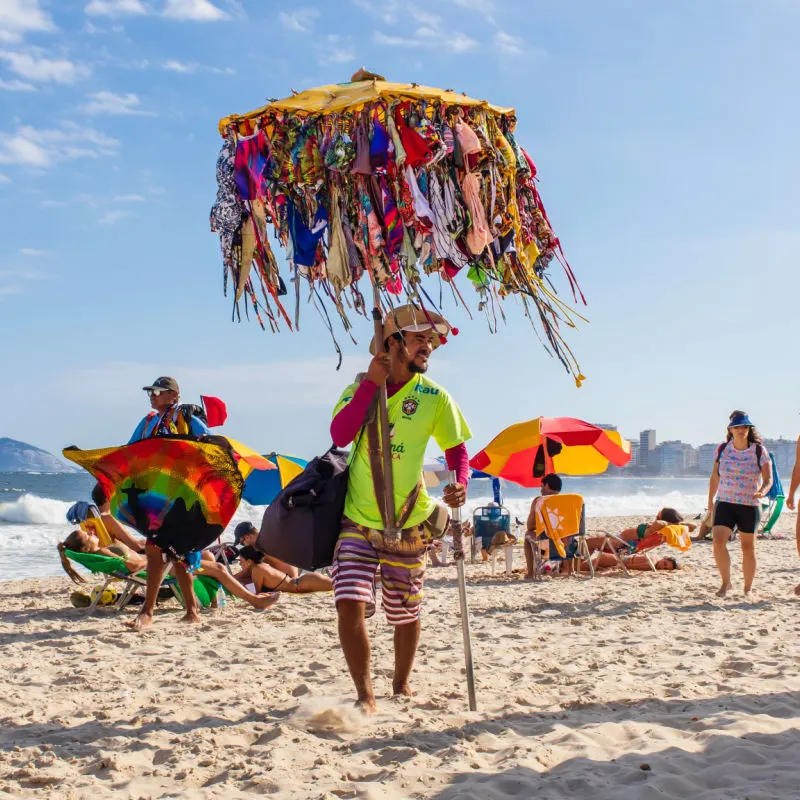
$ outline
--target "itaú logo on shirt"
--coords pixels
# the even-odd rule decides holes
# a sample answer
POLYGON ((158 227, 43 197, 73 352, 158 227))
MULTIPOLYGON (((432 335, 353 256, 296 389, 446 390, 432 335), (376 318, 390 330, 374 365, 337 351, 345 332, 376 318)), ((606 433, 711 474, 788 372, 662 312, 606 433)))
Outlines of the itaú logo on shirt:
POLYGON ((437 395, 440 393, 440 389, 426 386, 421 383, 415 385, 414 391, 424 395, 437 395))

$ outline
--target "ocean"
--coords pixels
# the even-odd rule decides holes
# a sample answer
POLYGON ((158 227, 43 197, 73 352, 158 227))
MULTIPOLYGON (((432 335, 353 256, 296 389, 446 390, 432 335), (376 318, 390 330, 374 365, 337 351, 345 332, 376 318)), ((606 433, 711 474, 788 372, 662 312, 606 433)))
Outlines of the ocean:
MULTIPOLYGON (((65 517, 69 505, 78 500, 88 500, 94 480, 86 473, 52 474, 20 473, 0 473, 0 580, 30 577, 45 577, 63 574, 55 546, 72 530, 65 517)), ((706 478, 573 478, 565 477, 564 490, 581 494, 586 498, 587 514, 594 517, 629 516, 652 517, 662 506, 673 506, 686 516, 698 514, 705 508, 708 482, 706 478)), ((526 519, 534 491, 507 484, 503 502, 517 518, 526 519)), ((491 501, 491 488, 488 481, 473 481, 464 518, 477 507, 491 501)), ((246 520, 259 524, 264 508, 242 503, 224 538, 232 538, 231 531, 239 521, 246 520)))

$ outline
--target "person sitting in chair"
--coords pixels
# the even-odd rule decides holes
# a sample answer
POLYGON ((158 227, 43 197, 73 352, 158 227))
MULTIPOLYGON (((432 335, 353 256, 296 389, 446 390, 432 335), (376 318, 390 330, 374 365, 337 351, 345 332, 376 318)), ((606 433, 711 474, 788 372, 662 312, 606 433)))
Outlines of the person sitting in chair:
POLYGON ((531 580, 535 577, 534 572, 535 567, 534 548, 542 549, 542 544, 548 550, 541 555, 546 560, 561 558, 554 543, 550 542, 548 548, 546 542, 542 543, 536 535, 536 516, 541 498, 560 494, 562 487, 562 480, 558 475, 551 473, 542 478, 540 497, 535 498, 532 503, 526 526, 526 533, 524 539, 524 548, 526 564, 526 572, 525 579, 531 580))
MULTIPOLYGON (((58 544, 58 550, 62 566, 74 583, 84 583, 84 579, 75 571, 68 559, 66 551, 73 551, 79 553, 90 553, 122 559, 129 573, 134 574, 147 570, 147 557, 132 550, 125 545, 117 542, 107 547, 102 547, 97 536, 79 529, 73 531, 64 541, 58 544)), ((199 573, 213 578, 223 585, 231 594, 244 600, 254 607, 260 609, 265 609, 275 604, 280 596, 276 594, 262 594, 249 591, 237 581, 222 567, 211 561, 203 561, 199 573)))

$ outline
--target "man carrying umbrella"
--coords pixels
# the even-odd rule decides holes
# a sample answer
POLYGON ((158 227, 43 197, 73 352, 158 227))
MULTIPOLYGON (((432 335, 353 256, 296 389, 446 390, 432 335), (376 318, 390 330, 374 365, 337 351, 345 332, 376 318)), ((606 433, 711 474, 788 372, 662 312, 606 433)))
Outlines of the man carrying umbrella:
MULTIPOLYGON (((148 396, 153 410, 140 421, 131 438, 129 444, 146 438, 182 434, 198 437, 211 433, 208 426, 199 418, 188 413, 186 409, 178 404, 180 396, 179 385, 173 377, 158 377, 151 385, 143 387, 148 396)), ((164 552, 155 544, 148 540, 146 544, 147 568, 147 583, 144 603, 138 615, 133 621, 126 624, 136 631, 151 626, 159 589, 167 566, 164 552)), ((186 611, 183 621, 193 623, 200 621, 192 577, 183 561, 174 561, 174 573, 184 598, 186 611)))
POLYGON ((368 714, 376 709, 370 669, 370 642, 364 620, 375 612, 375 576, 380 565, 383 608, 389 623, 394 627, 395 668, 393 682, 393 694, 411 695, 409 678, 420 635, 425 549, 432 536, 441 536, 447 524, 447 512, 426 494, 422 479, 425 450, 432 437, 445 453, 448 467, 457 473, 457 483, 444 489, 443 501, 453 509, 465 503, 469 469, 465 441, 472 437, 468 425, 449 393, 425 376, 431 352, 443 342, 451 327, 443 317, 406 304, 390 312, 383 326, 384 352, 376 352, 374 340, 370 349, 374 357, 365 376, 345 390, 335 408, 331 431, 334 443, 341 448, 355 441, 350 461, 349 481, 341 533, 334 556, 332 571, 341 645, 358 695, 357 705, 368 714), (392 483, 397 519, 387 521, 381 453, 373 400, 384 383, 387 391, 392 463, 392 483))

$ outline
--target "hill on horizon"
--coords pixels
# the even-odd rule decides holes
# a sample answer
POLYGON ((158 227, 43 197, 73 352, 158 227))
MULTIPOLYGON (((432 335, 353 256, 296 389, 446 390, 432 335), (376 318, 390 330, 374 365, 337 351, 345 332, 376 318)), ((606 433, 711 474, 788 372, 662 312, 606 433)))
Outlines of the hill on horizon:
POLYGON ((57 473, 76 472, 77 468, 58 457, 36 446, 6 437, 0 437, 0 472, 34 472, 57 473))

